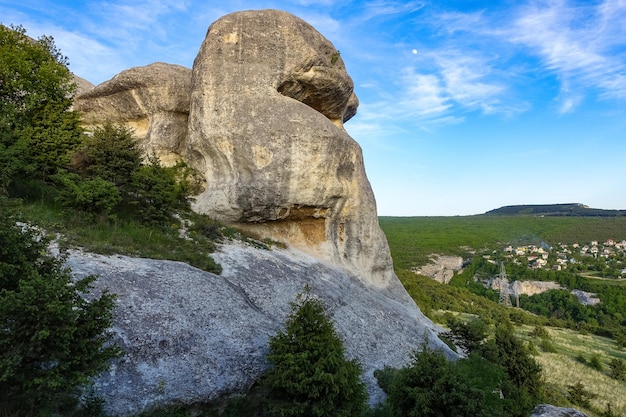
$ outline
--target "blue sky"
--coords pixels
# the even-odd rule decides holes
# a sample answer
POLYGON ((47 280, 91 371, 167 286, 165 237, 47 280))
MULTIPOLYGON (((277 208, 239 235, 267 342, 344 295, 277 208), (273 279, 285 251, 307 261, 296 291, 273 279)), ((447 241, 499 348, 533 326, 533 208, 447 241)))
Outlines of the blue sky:
POLYGON ((70 70, 97 85, 125 69, 160 61, 191 67, 209 25, 221 16, 239 10, 272 8, 291 12, 313 25, 340 50, 360 101, 359 113, 344 127, 362 146, 368 175, 376 196, 379 215, 408 216, 469 215, 512 204, 582 203, 597 208, 626 209, 626 0, 588 1, 557 0, 553 1, 416 1, 372 0, 368 1, 296 0, 255 1, 241 0, 78 0, 0 0, 0 23, 23 25, 30 36, 51 35, 70 62, 70 70))

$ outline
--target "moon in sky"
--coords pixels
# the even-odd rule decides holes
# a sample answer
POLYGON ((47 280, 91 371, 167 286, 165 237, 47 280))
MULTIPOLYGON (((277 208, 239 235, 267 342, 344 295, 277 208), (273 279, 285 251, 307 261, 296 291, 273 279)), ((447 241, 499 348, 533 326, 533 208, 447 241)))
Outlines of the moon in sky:
POLYGON ((414 55, 418 53, 417 49, 413 49, 412 51, 412 55, 413 53, 414 55))

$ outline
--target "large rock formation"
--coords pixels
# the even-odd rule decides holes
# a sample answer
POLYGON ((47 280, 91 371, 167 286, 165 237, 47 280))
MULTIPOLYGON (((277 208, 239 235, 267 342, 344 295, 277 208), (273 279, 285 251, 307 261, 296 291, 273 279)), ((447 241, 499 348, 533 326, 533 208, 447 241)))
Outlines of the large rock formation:
POLYGON ((74 109, 82 114, 83 123, 88 127, 100 125, 107 121, 124 124, 134 130, 134 134, 139 140, 141 146, 147 154, 155 153, 165 165, 172 165, 181 160, 180 149, 186 139, 190 100, 191 70, 182 66, 162 63, 156 63, 143 67, 131 68, 120 73, 110 80, 78 94, 74 101, 74 109))
POLYGON ((273 10, 239 12, 225 16, 211 25, 194 64, 188 139, 184 156, 191 166, 205 173, 206 190, 197 197, 195 209, 248 230, 261 237, 282 241, 356 272, 365 280, 376 285, 385 286, 393 276, 392 265, 385 237, 379 228, 374 197, 365 173, 360 146, 343 130, 342 123, 355 113, 356 103, 352 80, 348 75, 338 51, 313 27, 293 15, 273 10))
POLYGON ((383 289, 366 285, 355 275, 321 262, 297 250, 263 250, 238 244, 226 244, 215 256, 224 269, 219 276, 177 262, 91 254, 73 251, 68 258, 68 264, 77 276, 96 274, 101 277, 95 282, 95 293, 107 288, 117 294, 113 332, 117 343, 124 349, 124 355, 96 380, 95 393, 105 398, 107 411, 112 415, 129 415, 156 406, 172 403, 190 403, 214 399, 228 394, 245 392, 265 369, 269 335, 282 326, 289 311, 289 304, 308 283, 314 295, 322 299, 344 343, 348 357, 359 359, 364 368, 364 378, 373 404, 383 398, 372 372, 385 366, 401 367, 409 361, 411 353, 427 340, 434 347, 452 353, 436 336, 434 325, 425 318, 397 281, 383 289))
POLYGON ((353 83, 336 48, 309 24, 290 14, 274 10, 235 12, 218 20, 210 27, 191 71, 183 67, 159 63, 124 71, 110 80, 76 97, 75 106, 89 127, 109 120, 123 123, 133 128, 146 152, 155 152, 167 166, 182 158, 206 180, 206 189, 196 198, 195 209, 246 230, 260 237, 281 241, 356 272, 367 282, 384 287, 394 278, 387 242, 378 224, 375 200, 365 173, 360 146, 343 130, 343 123, 355 114, 358 102, 353 90, 353 83))
POLYGON ((358 103, 338 50, 309 24, 284 12, 265 10, 234 13, 217 20, 209 29, 192 70, 160 63, 129 70, 77 97, 75 105, 88 126, 111 120, 134 127, 145 151, 155 151, 167 164, 181 157, 206 179, 206 188, 196 199, 194 209, 246 230, 260 238, 270 238, 286 243, 290 250, 269 252, 225 244, 216 257, 224 269, 222 276, 208 274, 180 263, 73 253, 67 261, 77 275, 99 274, 98 289, 109 288, 118 295, 114 332, 117 342, 125 349, 125 356, 97 381, 97 392, 105 397, 111 412, 123 414, 139 411, 152 404, 206 400, 232 392, 241 392, 262 373, 268 336, 283 324, 291 301, 306 283, 325 302, 350 356, 361 361, 373 403, 382 396, 372 372, 385 366, 401 366, 409 361, 411 352, 424 340, 454 355, 433 333, 434 325, 423 316, 394 275, 387 241, 379 228, 374 197, 365 173, 360 146, 343 130, 343 123, 355 114, 358 103))

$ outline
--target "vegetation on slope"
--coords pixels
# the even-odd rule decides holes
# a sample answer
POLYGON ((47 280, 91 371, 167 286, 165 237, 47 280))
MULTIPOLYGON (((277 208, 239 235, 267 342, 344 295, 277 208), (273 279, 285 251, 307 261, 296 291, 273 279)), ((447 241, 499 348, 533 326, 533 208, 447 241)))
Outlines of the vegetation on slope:
POLYGON ((97 277, 90 276, 77 281, 73 280, 69 271, 63 267, 63 260, 47 255, 47 240, 41 236, 41 232, 25 225, 15 224, 18 219, 5 197, 0 198, 0 315, 0 415, 71 415, 75 409, 83 387, 95 376, 108 367, 108 360, 118 354, 117 348, 111 344, 108 330, 111 325, 114 296, 106 292, 97 297, 89 294, 90 283, 97 277))
POLYGON ((522 297, 521 302, 540 316, 520 309, 507 307, 498 303, 499 294, 474 281, 474 275, 495 276, 499 271, 499 264, 487 262, 481 254, 489 254, 507 244, 522 244, 546 242, 562 242, 569 243, 614 238, 621 239, 626 236, 626 223, 623 218, 599 218, 504 216, 471 216, 447 218, 381 218, 381 225, 388 238, 398 277, 424 313, 436 321, 449 325, 460 317, 479 317, 493 329, 494 324, 510 320, 518 325, 516 333, 525 340, 529 351, 534 351, 538 362, 543 368, 543 376, 551 389, 545 390, 545 401, 561 406, 572 406, 582 409, 592 416, 617 416, 626 414, 626 405, 621 399, 626 397, 626 385, 622 379, 626 356, 621 343, 620 335, 626 324, 623 313, 626 300, 621 281, 614 279, 596 279, 570 272, 532 270, 524 266, 509 265, 506 271, 516 279, 555 280, 567 288, 576 288, 596 293, 606 302, 594 307, 584 306, 566 291, 546 293, 531 297, 522 297), (425 264, 432 253, 461 255, 475 260, 461 274, 454 277, 448 286, 409 271, 412 267, 425 264), (588 330, 612 336, 613 340, 587 334, 588 330), (548 324, 555 326, 568 326, 583 332, 555 327, 543 328, 548 324))
POLYGON ((544 217, 522 216, 465 216, 461 217, 380 217, 380 225, 388 239, 395 267, 402 269, 409 269, 427 264, 432 253, 459 255, 468 257, 481 252, 490 252, 507 244, 538 244, 548 242, 555 246, 558 242, 570 244, 583 241, 616 239, 620 236, 626 237, 626 217, 593 218, 583 217, 544 217))
POLYGON ((485 212, 486 215, 524 215, 547 216, 573 216, 596 217, 607 217, 622 216, 626 215, 626 210, 608 210, 591 208, 582 204, 574 203, 568 204, 527 205, 519 205, 507 206, 485 212))

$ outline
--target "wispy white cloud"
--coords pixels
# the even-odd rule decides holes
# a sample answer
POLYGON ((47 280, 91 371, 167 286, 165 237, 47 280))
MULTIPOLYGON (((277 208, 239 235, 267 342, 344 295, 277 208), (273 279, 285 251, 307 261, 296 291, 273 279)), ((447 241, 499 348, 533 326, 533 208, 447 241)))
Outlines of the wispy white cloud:
POLYGON ((435 28, 440 33, 444 33, 450 35, 456 34, 458 32, 475 32, 484 26, 485 15, 483 11, 477 12, 465 13, 454 11, 443 11, 430 16, 429 25, 435 28))
POLYGON ((504 107, 501 98, 507 88, 493 75, 491 65, 480 57, 460 51, 451 51, 444 54, 440 54, 435 58, 440 68, 440 74, 445 83, 446 91, 452 100, 467 109, 479 109, 486 113, 496 113, 502 111, 504 107))
POLYGON ((377 18, 395 16, 395 15, 412 13, 422 9, 425 5, 425 1, 408 1, 386 0, 375 0, 366 2, 362 6, 362 11, 359 15, 358 20, 362 22, 377 18))
POLYGON ((608 0, 596 5, 572 5, 565 0, 530 4, 520 9, 508 32, 508 37, 512 42, 525 46, 530 53, 539 57, 544 67, 555 74, 562 83, 559 98, 562 102, 560 108, 562 112, 572 111, 583 101, 583 97, 591 93, 603 98, 626 98, 626 56, 624 52, 616 53, 616 48, 623 48, 626 44, 626 2, 622 1, 608 0))

